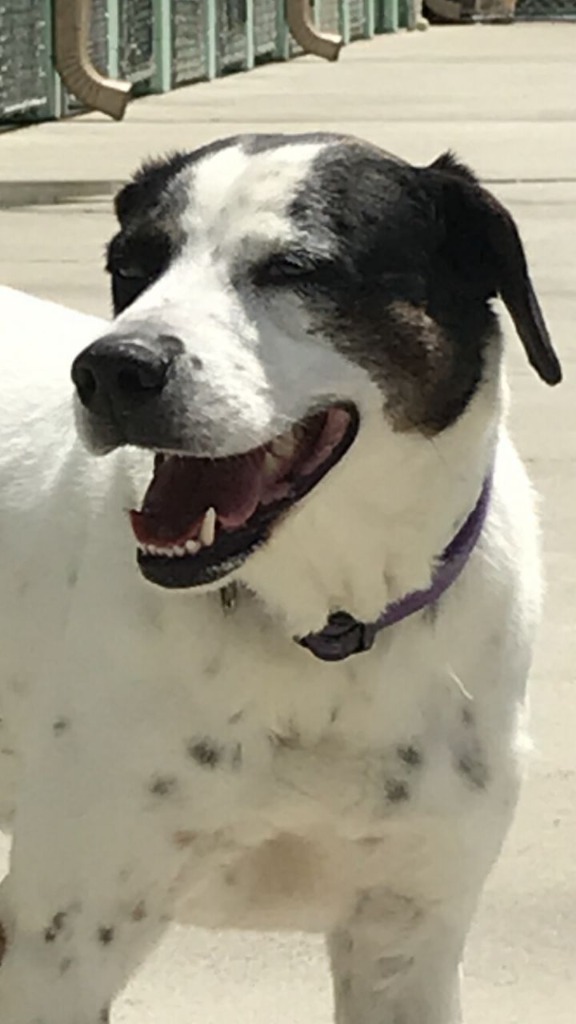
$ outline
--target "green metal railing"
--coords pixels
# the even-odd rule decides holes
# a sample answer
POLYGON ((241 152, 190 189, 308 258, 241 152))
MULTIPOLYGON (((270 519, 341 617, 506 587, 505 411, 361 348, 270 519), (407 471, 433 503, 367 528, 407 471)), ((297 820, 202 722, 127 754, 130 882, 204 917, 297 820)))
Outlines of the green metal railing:
MULTIPOLYGON (((291 39, 285 17, 284 0, 92 0, 90 55, 96 69, 112 78, 123 78, 133 83, 135 93, 167 91, 178 86, 253 67, 264 61, 287 59, 302 52, 291 39)), ((54 68, 53 43, 53 6, 51 0, 0 0, 0 122, 11 124, 59 117, 78 110, 81 105, 63 86, 54 68)), ((312 0, 311 7, 315 24, 324 31, 341 34, 345 42, 372 36, 375 31, 394 31, 399 27, 398 0, 312 0)))

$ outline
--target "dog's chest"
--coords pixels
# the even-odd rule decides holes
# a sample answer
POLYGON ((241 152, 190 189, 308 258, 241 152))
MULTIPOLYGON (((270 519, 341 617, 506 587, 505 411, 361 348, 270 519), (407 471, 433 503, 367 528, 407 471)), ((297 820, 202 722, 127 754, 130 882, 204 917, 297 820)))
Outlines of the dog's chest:
MULTIPOLYGON (((186 692, 186 704, 173 701, 169 744, 157 776, 160 801, 163 781, 177 779, 181 799, 176 809, 168 808, 172 790, 166 785, 167 810, 174 840, 189 852, 186 887, 190 918, 205 924, 247 923, 255 927, 296 927, 325 926, 325 914, 338 916, 364 885, 381 885, 383 877, 395 876, 399 883, 418 874, 414 867, 426 849, 427 870, 441 874, 447 849, 460 841, 453 832, 447 840, 440 829, 429 829, 430 816, 458 815, 466 806, 482 800, 476 741, 462 717, 462 695, 448 677, 431 680, 430 650, 407 635, 382 643, 377 655, 354 658, 342 665, 326 665, 284 640, 277 643, 269 632, 240 611, 198 633, 188 687, 179 674, 170 679, 164 696, 186 692), (478 773, 475 783, 462 768, 465 755, 478 773)), ((175 629, 169 642, 174 652, 179 643, 175 629)), ((158 724, 166 714, 166 705, 154 718, 158 724)), ((180 652, 177 664, 187 663, 180 652)))

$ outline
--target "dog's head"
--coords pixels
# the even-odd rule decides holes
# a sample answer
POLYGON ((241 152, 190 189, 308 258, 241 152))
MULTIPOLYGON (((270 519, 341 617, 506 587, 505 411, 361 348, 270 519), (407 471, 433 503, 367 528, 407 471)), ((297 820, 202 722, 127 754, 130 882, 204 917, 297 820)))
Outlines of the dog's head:
MULTIPOLYGON (((501 340, 489 300, 499 294, 508 307, 531 364, 548 384, 560 380, 560 371, 530 282, 520 239, 510 215, 453 156, 445 155, 427 168, 414 168, 359 140, 328 135, 239 137, 145 166, 119 194, 115 206, 121 229, 109 244, 108 257, 116 318, 110 333, 87 348, 74 363, 73 376, 81 406, 81 429, 88 444, 96 453, 131 444, 155 452, 153 476, 141 510, 131 514, 142 572, 162 586, 190 587, 215 582, 249 566, 308 507, 312 517, 302 529, 312 531, 314 495, 323 494, 334 521, 355 487, 379 491, 381 474, 387 487, 395 488, 393 466, 455 432, 483 391, 491 392, 477 429, 485 433, 496 399, 501 340), (328 486, 340 473, 340 489, 328 486)), ((353 517, 360 532, 364 527, 358 508, 353 517)))

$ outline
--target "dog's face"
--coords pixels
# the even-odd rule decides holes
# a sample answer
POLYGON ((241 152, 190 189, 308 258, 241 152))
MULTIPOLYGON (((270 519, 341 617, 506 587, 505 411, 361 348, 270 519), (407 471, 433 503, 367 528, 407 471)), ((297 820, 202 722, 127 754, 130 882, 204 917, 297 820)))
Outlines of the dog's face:
POLYGON ((488 300, 499 293, 507 304, 532 363, 550 384, 560 377, 527 273, 523 253, 512 219, 467 170, 447 155, 428 168, 414 168, 367 144, 334 136, 255 136, 228 140, 145 167, 116 199, 120 229, 107 250, 116 317, 111 333, 85 350, 74 363, 73 376, 82 407, 81 430, 91 449, 102 453, 124 444, 154 450, 154 473, 141 510, 131 513, 143 575, 163 586, 191 587, 225 578, 265 544, 307 494, 321 490, 336 465, 351 459, 364 431, 375 422, 388 439, 408 435, 429 438, 449 430, 463 416, 494 362, 499 339, 488 300))

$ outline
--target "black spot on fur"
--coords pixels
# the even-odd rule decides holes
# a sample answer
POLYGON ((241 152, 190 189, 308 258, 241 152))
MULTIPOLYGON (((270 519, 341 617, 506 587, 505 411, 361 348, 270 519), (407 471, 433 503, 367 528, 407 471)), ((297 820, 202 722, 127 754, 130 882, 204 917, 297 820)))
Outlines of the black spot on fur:
POLYGON ((386 781, 385 786, 386 799, 391 803, 400 803, 408 800, 410 796, 410 791, 407 783, 404 781, 396 779, 390 779, 386 781))
POLYGON ((100 1012, 99 1017, 99 1024, 110 1024, 110 1012, 107 1007, 100 1012))
POLYGON ((66 923, 67 915, 63 910, 54 915, 49 925, 44 932, 44 939, 46 943, 50 943, 54 942, 64 929, 66 923))
POLYGON ((98 940, 100 944, 106 946, 110 945, 113 941, 115 936, 115 929, 110 926, 101 926, 98 930, 97 934, 98 940))
POLYGON ((55 720, 52 727, 54 735, 59 736, 66 732, 70 727, 70 720, 64 717, 62 717, 55 720))
POLYGON ((350 975, 346 974, 340 978, 339 983, 340 995, 345 998, 350 994, 352 987, 352 979, 350 975))
POLYGON ((130 918, 133 922, 138 923, 146 919, 147 915, 146 903, 142 900, 135 905, 130 914, 130 918))
POLYGON ((220 762, 222 755, 221 749, 214 743, 207 739, 198 741, 194 741, 189 744, 187 748, 188 755, 198 764, 204 768, 215 769, 220 762))
POLYGON ((277 748, 284 749, 298 749, 301 745, 301 736, 295 723, 291 720, 281 732, 277 732, 271 733, 269 738, 272 745, 277 748))
POLYGON ((457 770, 471 787, 478 790, 482 790, 486 788, 489 779, 489 775, 487 767, 479 751, 473 750, 458 757, 456 763, 457 770))
POLYGON ((406 765, 410 767, 420 767, 422 764, 422 754, 414 745, 400 746, 397 752, 400 760, 406 765))
POLYGON ((167 796, 174 792, 177 786, 177 779, 173 776, 156 776, 151 782, 149 786, 149 790, 153 795, 162 797, 167 796))
POLYGON ((471 727, 474 723, 474 713, 470 707, 464 707, 462 710, 462 723, 467 727, 471 727))

